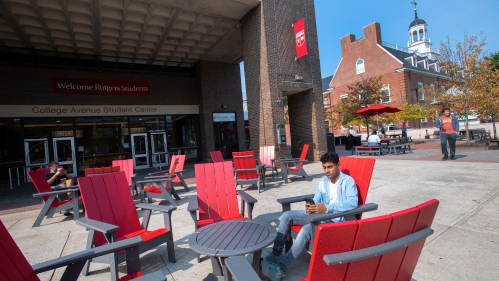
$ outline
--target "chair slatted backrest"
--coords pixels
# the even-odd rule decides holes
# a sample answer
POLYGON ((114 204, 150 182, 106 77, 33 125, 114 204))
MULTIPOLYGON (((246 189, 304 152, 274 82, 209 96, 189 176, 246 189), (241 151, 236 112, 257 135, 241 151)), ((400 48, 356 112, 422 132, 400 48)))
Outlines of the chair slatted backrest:
MULTIPOLYGON (((170 163, 170 168, 169 172, 170 174, 170 178, 176 176, 176 175, 173 173, 177 171, 181 171, 184 169, 185 159, 185 155, 173 155, 171 161, 171 163, 177 163, 176 166, 171 164, 170 163)), ((179 174, 182 175, 182 174, 183 173, 179 174)))
POLYGON ((233 167, 230 161, 220 163, 198 164, 195 165, 195 169, 196 185, 199 210, 199 219, 202 220, 224 216, 231 216, 239 214, 236 190, 235 182, 233 174, 233 167))
POLYGON ((328 266, 323 259, 324 255, 328 255, 337 253, 348 252, 352 249, 355 241, 358 225, 357 221, 346 221, 346 222, 326 224, 319 225, 316 232, 314 245, 307 280, 343 280, 349 264, 344 264, 332 266, 328 266))
POLYGON ((1 220, 0 221, 0 280, 13 280, 36 281, 40 280, 15 242, 1 220))
MULTIPOLYGON (((119 226, 119 230, 116 233, 116 238, 118 239, 129 233, 141 230, 141 226, 130 191, 125 171, 117 172, 89 177, 77 178, 82 196, 87 218, 119 226)), ((99 246, 108 242, 101 233, 97 233, 94 244, 99 246)))
POLYGON ((234 165, 236 170, 243 169, 255 169, 255 170, 249 171, 237 171, 236 174, 237 175, 237 179, 254 179, 258 178, 258 173, 256 169, 256 164, 253 151, 248 151, 244 152, 233 152, 234 165))
POLYGON ((262 146, 264 147, 260 147, 259 160, 260 158, 260 164, 264 164, 270 167, 273 167, 271 159, 274 159, 275 157, 275 146, 262 146))
POLYGON ((112 167, 94 168, 90 168, 84 169, 85 175, 86 176, 94 175, 98 174, 102 174, 107 173, 116 172, 120 171, 121 166, 112 166, 112 167))
MULTIPOLYGON (((408 247, 406 251, 399 271, 396 280, 399 281, 405 280, 409 280, 413 273, 418 261, 421 252, 425 243, 426 239, 424 239, 408 247)), ((420 211, 413 230, 412 233, 420 230, 427 226, 427 227, 431 227, 437 209, 439 204, 439 201, 435 199, 416 206, 420 211)))
MULTIPOLYGON (((51 192, 53 191, 44 176, 44 173, 46 173, 50 172, 50 168, 43 168, 45 169, 41 169, 27 173, 39 193, 51 192)), ((52 206, 56 205, 59 201, 56 196, 52 204, 52 206)), ((41 196, 45 203, 48 200, 49 196, 41 196)))
POLYGON ((358 250, 375 246, 401 238, 420 230, 426 226, 430 227, 435 215, 438 204, 438 200, 432 200, 415 207, 387 215, 356 221, 352 221, 330 224, 323 224, 318 226, 314 243, 314 247, 307 280, 352 280, 373 280, 377 281, 394 280, 410 280, 424 245, 425 239, 407 247, 384 255, 350 263, 329 266, 323 261, 324 255, 328 255, 358 250))
MULTIPOLYGON (((385 243, 387 235, 388 235, 392 221, 392 217, 388 214, 383 216, 379 216, 358 221, 358 226, 356 238, 353 251, 375 246, 381 244, 385 243)), ((371 281, 374 278, 380 257, 379 256, 372 258, 350 263, 347 271, 345 280, 371 281)))
MULTIPOLYGON (((386 242, 390 242, 394 240, 399 239, 412 233, 414 228, 415 223, 419 214, 419 208, 414 207, 391 214, 393 220, 391 228, 386 240, 386 242)), ((374 281, 395 280, 407 248, 403 248, 396 251, 383 255, 380 260, 374 281)))
POLYGON ((131 176, 134 174, 133 169, 133 159, 126 159, 122 160, 113 160, 112 162, 112 166, 118 166, 120 167, 120 171, 124 171, 125 172, 128 184, 131 185, 132 183, 131 176))
POLYGON ((224 159, 221 153, 221 151, 213 151, 211 152, 210 153, 210 154, 214 163, 223 162, 224 162, 224 159))
MULTIPOLYGON (((340 171, 352 177, 357 185, 358 193, 358 204, 365 204, 366 199, 370 184, 375 162, 376 159, 364 158, 340 157, 340 171)), ((356 215, 357 219, 361 220, 362 214, 358 214, 360 215, 356 215)))

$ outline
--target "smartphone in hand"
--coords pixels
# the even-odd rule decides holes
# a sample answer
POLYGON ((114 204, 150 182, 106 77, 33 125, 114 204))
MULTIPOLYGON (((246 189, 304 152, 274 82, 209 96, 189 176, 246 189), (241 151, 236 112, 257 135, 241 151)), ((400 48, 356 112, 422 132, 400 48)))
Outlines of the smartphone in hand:
POLYGON ((308 198, 306 199, 305 200, 306 204, 315 205, 315 203, 313 199, 312 198, 308 198))

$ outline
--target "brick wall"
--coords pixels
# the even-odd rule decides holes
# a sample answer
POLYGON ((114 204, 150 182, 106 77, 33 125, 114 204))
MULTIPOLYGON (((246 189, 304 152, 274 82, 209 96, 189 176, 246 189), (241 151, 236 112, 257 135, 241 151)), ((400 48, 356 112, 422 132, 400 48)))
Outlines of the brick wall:
POLYGON ((268 0, 263 2, 252 10, 241 20, 247 97, 252 150, 258 155, 259 146, 276 145, 276 158, 286 158, 286 145, 277 145, 275 124, 284 123, 284 111, 277 101, 282 99, 283 86, 290 89, 303 87, 304 91, 288 96, 289 105, 290 129, 293 156, 298 156, 305 142, 311 145, 308 154, 308 160, 318 160, 321 154, 327 150, 325 141, 324 118, 322 99, 322 90, 314 5, 312 0, 301 1, 297 0, 287 1, 268 0), (296 60, 294 29, 291 25, 305 18, 305 30, 307 43, 308 55, 296 60), (303 77, 303 81, 295 82, 295 74, 303 77))
POLYGON ((240 73, 240 69, 238 64, 207 61, 201 60, 198 64, 198 71, 200 78, 200 83, 202 94, 202 106, 200 107, 201 135, 206 136, 202 142, 204 160, 211 159, 210 152, 215 150, 213 116, 214 112, 236 112, 239 151, 245 151, 246 144, 244 126, 244 117, 240 73), (222 106, 226 104, 227 108, 223 109, 222 106))

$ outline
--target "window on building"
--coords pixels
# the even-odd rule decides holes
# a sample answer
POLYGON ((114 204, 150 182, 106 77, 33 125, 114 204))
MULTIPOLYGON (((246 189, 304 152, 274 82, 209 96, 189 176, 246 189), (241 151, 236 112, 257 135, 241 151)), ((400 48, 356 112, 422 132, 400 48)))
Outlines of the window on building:
POLYGON ((347 99, 348 98, 348 94, 342 94, 344 95, 340 95, 340 100, 347 99))
POLYGON ((362 100, 367 97, 366 96, 363 92, 360 92, 359 95, 359 100, 362 100))
POLYGON ((380 89, 382 90, 379 90, 383 93, 383 97, 381 102, 383 103, 387 103, 391 102, 390 87, 388 86, 386 86, 380 89))
POLYGON ((325 109, 327 106, 327 98, 323 98, 323 102, 325 109))
POLYGON ((427 123, 427 118, 423 119, 421 119, 421 123, 427 123))
POLYGON ((419 32, 419 41, 422 41, 423 40, 424 34, 423 29, 420 29, 419 32))
POLYGON ((413 37, 413 42, 417 42, 418 40, 418 38, 417 31, 414 31, 413 34, 412 39, 413 37))
POLYGON ((424 94, 421 90, 423 89, 423 84, 424 83, 420 82, 418 84, 418 95, 419 100, 424 100, 424 94))
POLYGON ((356 64, 357 74, 361 74, 365 72, 364 61, 361 59, 359 59, 356 64))

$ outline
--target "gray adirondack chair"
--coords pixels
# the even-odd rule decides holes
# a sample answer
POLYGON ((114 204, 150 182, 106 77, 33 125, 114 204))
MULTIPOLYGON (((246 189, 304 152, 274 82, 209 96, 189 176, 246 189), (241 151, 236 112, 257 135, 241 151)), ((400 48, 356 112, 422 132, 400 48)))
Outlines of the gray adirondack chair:
POLYGON ((304 178, 308 181, 312 181, 308 175, 305 171, 303 167, 303 163, 309 161, 305 159, 309 146, 308 144, 305 144, 302 151, 301 156, 300 158, 284 159, 280 159, 282 175, 282 177, 285 183, 288 183, 288 176, 291 175, 295 175, 300 176, 304 178))

